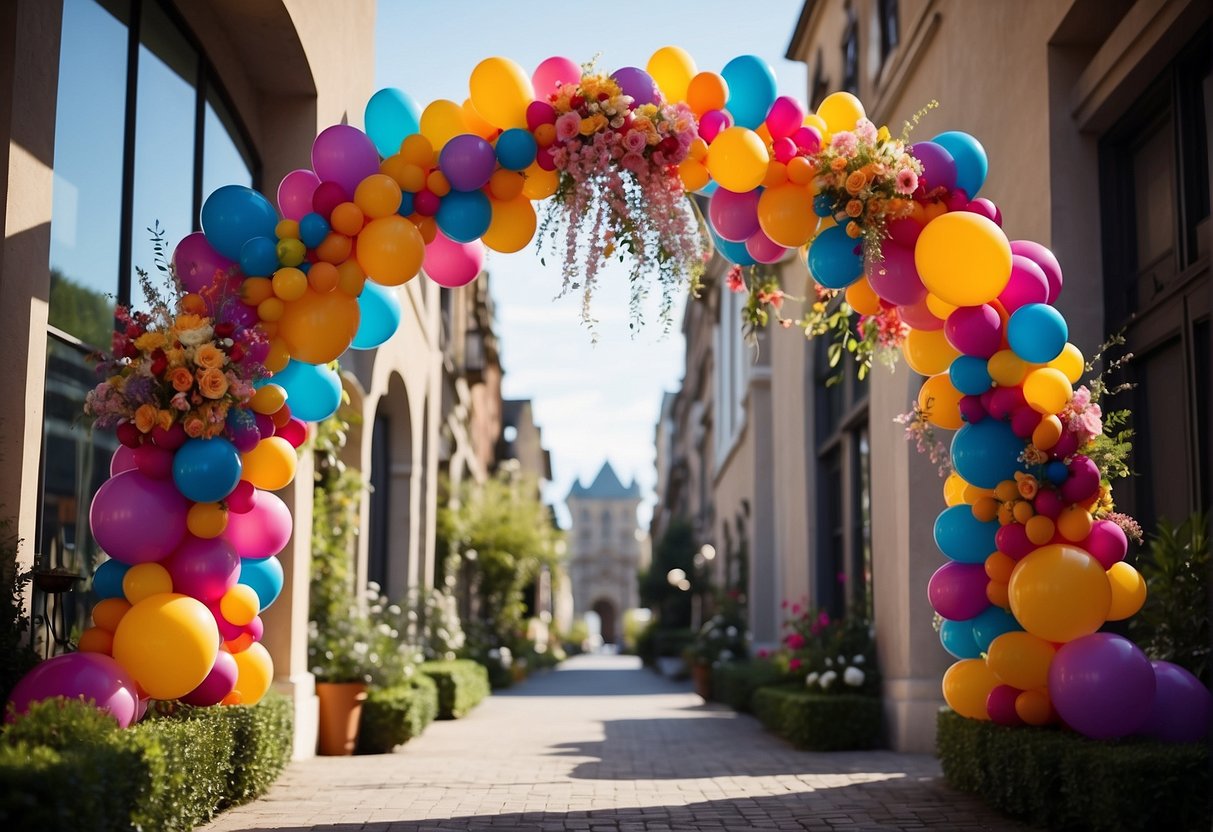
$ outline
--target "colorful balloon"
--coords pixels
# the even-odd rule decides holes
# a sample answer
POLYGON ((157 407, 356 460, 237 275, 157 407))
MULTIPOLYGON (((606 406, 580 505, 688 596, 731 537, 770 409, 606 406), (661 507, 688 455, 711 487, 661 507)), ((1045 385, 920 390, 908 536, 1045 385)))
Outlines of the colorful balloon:
POLYGON ((120 727, 126 728, 135 720, 139 698, 135 681, 122 665, 109 656, 91 652, 77 652, 56 656, 38 664, 17 683, 9 696, 7 720, 12 722, 14 715, 24 714, 34 702, 60 697, 83 700, 94 704, 99 709, 113 717, 120 727))
POLYGON ((408 136, 419 132, 421 111, 419 104, 413 97, 396 88, 382 88, 368 99, 364 114, 366 132, 380 156, 386 158, 398 152, 402 141, 408 136))
POLYGON ((1059 715, 1073 729, 1094 739, 1111 739, 1126 736, 1138 730, 1150 716, 1156 692, 1155 671, 1142 651, 1124 637, 1110 633, 1092 633, 1065 644, 1057 651, 1049 672, 1049 694, 1059 715))
POLYGON ((159 560, 175 549, 185 535, 189 502, 170 481, 150 479, 138 471, 127 471, 106 481, 94 496, 89 515, 90 527, 98 546, 113 559, 129 564, 135 564, 159 560), (149 523, 148 517, 155 517, 157 522, 149 523))
POLYGON ((200 601, 181 594, 162 594, 149 597, 134 605, 121 621, 114 638, 114 657, 150 697, 168 701, 186 695, 204 680, 214 665, 219 645, 218 628, 209 610, 200 601))

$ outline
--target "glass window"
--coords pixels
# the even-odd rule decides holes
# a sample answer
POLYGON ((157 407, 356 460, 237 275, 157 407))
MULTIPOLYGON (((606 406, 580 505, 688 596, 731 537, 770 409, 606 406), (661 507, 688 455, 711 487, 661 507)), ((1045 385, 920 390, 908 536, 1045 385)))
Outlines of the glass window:
POLYGON ((878 9, 881 57, 882 63, 899 43, 899 0, 878 0, 878 9))
POLYGON ((857 95, 859 90, 859 24, 853 8, 848 4, 847 13, 847 24, 842 43, 843 77, 842 88, 847 91, 857 95))
POLYGON ((208 90, 205 112, 202 163, 202 198, 224 185, 233 184, 253 186, 254 178, 251 154, 240 137, 241 133, 229 110, 214 90, 208 90))

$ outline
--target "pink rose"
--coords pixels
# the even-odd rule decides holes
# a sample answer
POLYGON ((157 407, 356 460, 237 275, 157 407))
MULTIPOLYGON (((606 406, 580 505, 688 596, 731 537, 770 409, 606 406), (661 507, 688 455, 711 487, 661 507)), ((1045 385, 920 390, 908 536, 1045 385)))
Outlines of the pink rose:
POLYGON ((624 155, 620 161, 620 165, 625 169, 634 173, 639 173, 645 170, 647 166, 646 162, 643 156, 637 153, 633 153, 629 152, 624 155))
POLYGON ((646 138, 643 133, 635 130, 631 130, 626 133, 623 138, 623 144, 627 151, 633 153, 640 153, 645 147, 647 143, 646 138))
POLYGON ((580 115, 574 112, 570 112, 558 117, 556 124, 556 133, 558 141, 567 141, 579 135, 580 129, 581 119, 580 115))

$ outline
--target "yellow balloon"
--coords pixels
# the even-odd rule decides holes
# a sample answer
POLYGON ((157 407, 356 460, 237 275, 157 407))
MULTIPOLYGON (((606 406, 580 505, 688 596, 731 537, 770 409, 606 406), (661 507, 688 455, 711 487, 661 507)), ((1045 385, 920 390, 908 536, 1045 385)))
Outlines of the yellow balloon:
POLYGON ((260 611, 259 597, 252 587, 238 583, 227 591, 220 599, 220 610, 225 620, 234 625, 243 627, 251 623, 260 611))
POLYGON ((556 192, 559 182, 557 172, 545 170, 535 162, 525 170, 525 180, 523 186, 523 194, 530 200, 541 200, 551 196, 556 192))
POLYGON ((679 164, 679 173, 685 190, 689 192, 698 191, 707 185, 711 179, 706 166, 701 162, 688 157, 679 164))
POLYGON ((816 114, 807 114, 803 121, 804 126, 808 126, 815 127, 822 136, 823 142, 829 139, 830 133, 830 129, 825 120, 816 114))
POLYGON ((220 643, 216 621, 206 606, 199 601, 185 595, 166 593, 151 596, 135 604, 123 618, 114 636, 113 656, 153 699, 170 700, 184 696, 200 684, 213 667, 220 643))
POLYGON ((903 353, 910 368, 921 375, 931 376, 946 372, 955 358, 959 356, 959 352, 948 342, 942 328, 937 330, 922 330, 912 329, 903 344, 903 353))
POLYGON ((945 672, 942 682, 943 694, 948 705, 957 713, 968 718, 978 720, 990 720, 986 707, 986 701, 990 693, 999 683, 998 679, 988 667, 985 661, 978 659, 965 659, 955 663, 945 672))
POLYGON ((1023 384, 1024 398, 1035 411, 1048 415, 1057 414, 1063 410, 1073 394, 1072 386, 1062 371, 1047 367, 1043 367, 1029 372, 1023 384))
POLYGON ((926 224, 915 246, 915 263, 921 278, 929 291, 945 302, 958 306, 978 306, 997 298, 1009 281, 1012 263, 1010 245, 1005 234, 993 221, 975 213, 957 211, 939 215, 926 224))
POLYGON ((469 98, 462 103, 463 117, 469 131, 487 140, 492 139, 498 132, 497 128, 485 120, 475 108, 469 98))
POLYGON ((853 130, 860 119, 866 116, 863 105, 857 97, 848 92, 839 91, 828 95, 817 108, 816 115, 824 121, 830 133, 853 130))
POLYGON ((107 598, 98 602, 92 609, 92 618, 95 626, 112 632, 116 630, 122 618, 130 609, 132 605, 123 598, 107 598))
POLYGON ((89 652, 112 655, 114 635, 111 631, 98 627, 91 627, 83 631, 80 636, 77 647, 80 652, 89 652))
POLYGON ((945 321, 957 307, 944 301, 932 294, 928 293, 926 299, 926 304, 929 311, 938 318, 945 321))
POLYGON ((866 276, 862 276, 845 290, 845 300, 855 311, 862 315, 873 315, 882 311, 879 300, 866 276))
POLYGON ((124 596, 133 605, 149 597, 159 594, 172 592, 173 585, 171 575, 165 567, 158 563, 151 562, 134 565, 125 574, 122 582, 124 596))
POLYGON ((773 241, 783 246, 794 248, 809 242, 815 230, 817 217, 813 211, 813 194, 809 188, 789 183, 765 189, 759 199, 757 209, 758 220, 762 231, 773 241))
MULTIPOLYGON (((293 359, 312 364, 325 364, 336 359, 349 348, 358 329, 360 318, 360 309, 356 300, 341 292, 318 293, 308 286, 300 298, 288 304, 279 323, 279 335, 285 342, 293 359)), ((394 217, 406 225, 412 226, 406 219, 394 217)))
POLYGON ((511 253, 521 250, 532 240, 537 226, 537 220, 535 210, 525 195, 520 194, 513 199, 506 201, 493 200, 491 206, 492 212, 490 226, 481 238, 489 249, 504 253, 511 253))
POLYGON ((426 106, 420 117, 420 133, 429 143, 434 151, 438 151, 453 137, 468 131, 462 108, 456 102, 444 99, 438 99, 426 106))
POLYGON ((526 128, 526 109, 535 97, 530 78, 521 66, 509 59, 500 57, 491 57, 483 60, 473 69, 470 79, 470 99, 475 109, 485 121, 502 130, 515 127, 526 128))
POLYGON ((708 170, 720 186, 736 193, 748 192, 761 185, 766 175, 770 157, 765 145, 755 132, 744 127, 734 126, 721 131, 710 145, 707 160, 708 170))
POLYGON ((1016 631, 1001 634, 991 642, 987 654, 987 660, 989 667, 1002 683, 1024 690, 1045 687, 1048 682, 1048 671, 1057 649, 1049 642, 1027 632, 1016 631))
POLYGON ((1060 354, 1045 366, 1059 370, 1065 375, 1071 384, 1077 384, 1082 377, 1084 370, 1085 359, 1081 351, 1073 343, 1067 343, 1060 354))
POLYGON ((656 83, 666 101, 671 103, 685 101, 691 80, 697 73, 696 65, 691 55, 678 46, 666 46, 657 50, 647 61, 646 70, 656 83))
POLYGON ((950 507, 964 503, 964 490, 967 484, 954 470, 948 476, 944 484, 944 495, 946 505, 950 507))
POLYGON ((1123 561, 1115 562, 1107 572, 1111 593, 1111 604, 1107 617, 1112 622, 1126 619, 1137 613, 1143 605, 1147 596, 1147 585, 1140 573, 1134 567, 1123 561))
POLYGON ((948 430, 959 430, 964 424, 959 407, 963 394, 953 386, 949 373, 945 372, 927 378, 920 389, 918 400, 920 409, 924 415, 925 420, 938 427, 948 430))
POLYGON ((210 539, 220 536, 226 529, 228 522, 228 512, 220 503, 195 503, 189 510, 187 517, 187 527, 190 533, 196 537, 210 539))
MULTIPOLYGON (((390 176, 380 173, 367 176, 357 185, 354 196, 354 203, 367 218, 374 219, 394 215, 401 206, 402 196, 400 185, 390 176)), ((355 232, 361 229, 361 224, 355 232)))
POLYGON ((288 485, 294 479, 297 463, 296 450, 282 437, 275 436, 261 439, 253 449, 242 454, 242 478, 258 488, 269 491, 276 491, 288 485))
POLYGON ((1052 414, 1044 416, 1034 431, 1032 437, 1032 444, 1037 448, 1044 451, 1052 449, 1060 439, 1064 429, 1058 416, 1052 414))
POLYGON ((1004 349, 996 352, 988 361, 987 370, 995 383, 1001 386, 1017 386, 1022 382, 1030 367, 1010 349, 1004 349))
POLYGON ((357 245, 357 261, 370 279, 384 286, 398 286, 413 278, 419 273, 425 252, 425 243, 415 225, 399 215, 392 215, 373 220, 359 234, 357 245))
POLYGON ((1085 551, 1072 546, 1053 544, 1037 549, 1018 562, 1009 583, 1010 606, 1013 614, 1026 631, 1049 642, 1062 643, 1096 632, 1107 618, 1112 596, 1108 578, 1101 564, 1085 551))
POLYGON ((256 414, 270 415, 278 411, 286 401, 286 391, 279 385, 272 383, 268 383, 257 390, 249 403, 256 414))
POLYGON ((268 691, 273 679, 273 662, 266 648, 261 644, 255 642, 246 649, 234 655, 238 670, 237 682, 229 700, 224 700, 234 704, 253 705, 260 701, 268 691))
POLYGON ((277 270, 272 278, 271 285, 275 296, 285 302, 295 301, 302 296, 308 286, 307 277, 301 270, 293 267, 284 267, 277 270))

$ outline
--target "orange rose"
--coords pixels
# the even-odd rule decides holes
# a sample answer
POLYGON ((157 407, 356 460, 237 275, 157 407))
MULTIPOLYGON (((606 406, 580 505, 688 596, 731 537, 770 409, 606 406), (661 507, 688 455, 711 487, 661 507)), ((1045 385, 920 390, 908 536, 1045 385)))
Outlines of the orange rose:
POLYGON ((845 231, 846 229, 847 236, 853 239, 860 237, 863 233, 859 223, 852 221, 847 223, 845 231))
POLYGON ((831 168, 835 171, 843 171, 847 166, 847 159, 843 157, 836 157, 831 163, 831 168))
POLYGON ((134 420, 137 428, 140 432, 145 434, 150 432, 157 423, 158 411, 156 407, 150 404, 143 404, 136 410, 134 420))
POLYGON ((227 359, 226 354, 212 343, 208 343, 200 346, 196 349, 194 359, 197 365, 206 369, 219 368, 223 366, 227 359))
POLYGON ((170 429, 174 421, 175 416, 172 411, 166 410, 159 410, 157 416, 157 426, 166 431, 170 429))
POLYGON ((187 368, 178 366, 174 368, 169 374, 169 380, 175 390, 179 392, 187 392, 193 387, 194 381, 194 376, 187 368))
POLYGON ((203 396, 210 399, 219 399, 228 391, 228 380, 222 371, 216 368, 210 368, 201 372, 198 376, 199 389, 203 396))
POLYGON ((864 187, 867 183, 867 176, 861 171, 855 171, 848 176, 845 183, 846 190, 852 195, 857 195, 864 187))
POLYGON ((1038 484, 1035 477, 1027 475, 1017 481, 1017 490, 1022 497, 1029 500, 1034 499, 1038 490, 1038 484))
POLYGON ((863 212, 863 202, 857 199, 851 199, 846 206, 846 211, 847 215, 853 218, 861 216, 863 212))
POLYGON ((204 428, 203 421, 195 417, 187 420, 184 426, 186 434, 192 438, 198 438, 202 436, 204 428))

